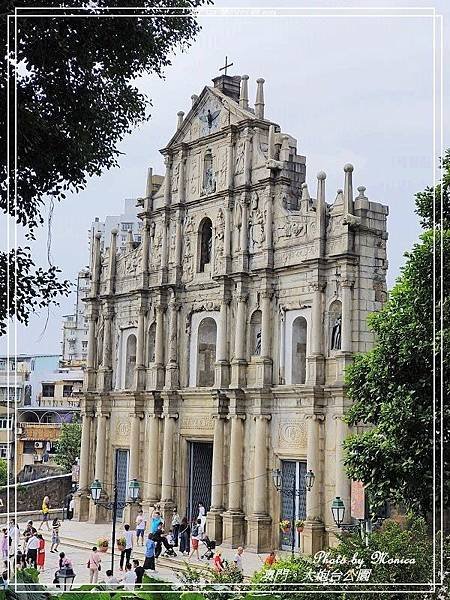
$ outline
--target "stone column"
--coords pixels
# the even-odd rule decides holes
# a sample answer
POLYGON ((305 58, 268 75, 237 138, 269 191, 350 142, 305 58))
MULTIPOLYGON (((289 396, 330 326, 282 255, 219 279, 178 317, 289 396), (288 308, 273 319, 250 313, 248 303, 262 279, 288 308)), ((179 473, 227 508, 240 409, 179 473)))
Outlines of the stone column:
POLYGON ((100 246, 101 242, 101 235, 99 232, 95 234, 93 243, 92 264, 91 272, 92 274, 91 290, 89 295, 92 297, 96 297, 100 292, 100 285, 101 263, 101 250, 100 246))
POLYGON ((145 503, 149 506, 155 505, 159 500, 161 496, 161 491, 159 481, 160 472, 158 467, 159 463, 159 443, 160 435, 159 431, 160 417, 156 414, 148 414, 147 429, 147 445, 146 445, 148 456, 146 480, 147 480, 146 486, 145 503))
POLYGON ((84 411, 82 414, 82 423, 81 442, 79 468, 79 488, 75 497, 75 520, 82 521, 87 521, 89 514, 89 493, 91 481, 89 479, 90 455, 90 444, 92 415, 84 411))
POLYGON ((145 363, 145 343, 146 337, 145 333, 146 329, 146 307, 141 306, 139 310, 137 334, 136 356, 135 379, 135 390, 143 390, 145 386, 145 376, 146 372, 145 363))
POLYGON ((175 418, 166 414, 164 417, 163 451, 162 478, 162 485, 161 502, 173 501, 173 450, 175 427, 175 418))
POLYGON ((286 351, 285 346, 285 312, 286 312, 284 307, 280 307, 280 350, 279 381, 280 385, 285 383, 285 355, 286 351))
POLYGON ((225 268, 225 272, 229 272, 231 265, 232 256, 231 255, 231 210, 227 204, 224 209, 224 254, 225 268))
POLYGON ((176 274, 175 278, 177 283, 181 282, 182 268, 182 223, 183 219, 182 216, 182 212, 179 210, 176 215, 176 228, 175 251, 175 264, 176 274))
POLYGON ((312 321, 311 350, 307 359, 308 368, 307 377, 307 383, 313 385, 319 385, 324 383, 325 371, 323 349, 323 340, 325 335, 323 321, 323 293, 324 285, 320 282, 314 282, 309 285, 313 293, 312 306, 312 321))
POLYGON ((91 304, 87 307, 88 331, 88 344, 86 368, 84 376, 84 386, 85 390, 90 391, 95 390, 96 384, 95 354, 96 346, 96 341, 95 331, 98 312, 96 308, 91 304))
POLYGON ((346 523, 350 522, 350 517, 351 507, 350 503, 351 495, 351 483, 345 472, 344 463, 343 461, 344 457, 343 443, 349 433, 348 430, 348 426, 342 419, 341 415, 335 415, 336 431, 336 455, 335 453, 336 468, 335 495, 339 497, 343 500, 345 507, 345 515, 344 522, 346 523))
POLYGON ((102 358, 102 366, 98 369, 97 384, 97 388, 103 392, 109 392, 112 388, 112 323, 114 312, 113 307, 107 304, 104 309, 104 324, 103 335, 102 358))
POLYGON ((252 514, 248 519, 248 547, 257 552, 265 552, 271 549, 271 519, 268 513, 268 468, 267 470, 268 458, 267 445, 268 435, 267 426, 270 416, 266 415, 257 415, 254 418, 255 424, 254 461, 253 502, 253 509, 252 514))
POLYGON ((220 307, 220 313, 217 340, 216 362, 215 369, 215 382, 214 387, 219 389, 228 387, 229 383, 229 365, 227 349, 228 338, 227 337, 228 304, 227 300, 222 300, 220 307))
POLYGON ((244 132, 244 184, 247 186, 251 185, 252 158, 252 146, 253 130, 247 128, 244 132))
POLYGON ((115 228, 111 230, 111 235, 109 253, 108 276, 108 294, 111 295, 114 293, 115 284, 116 268, 117 239, 118 231, 119 229, 115 228))
MULTIPOLYGON (((140 481, 140 471, 139 467, 141 446, 140 439, 140 427, 141 415, 134 413, 129 415, 131 423, 130 440, 129 444, 130 448, 129 476, 129 480, 135 479, 140 481)), ((124 510, 123 521, 130 524, 135 522, 140 506, 140 502, 127 505, 124 510)), ((140 492, 141 498, 143 493, 141 484, 141 488, 140 492)))
POLYGON ((218 545, 222 540, 222 518, 223 506, 224 448, 224 419, 219 415, 214 415, 214 431, 213 452, 212 469, 211 492, 211 508, 207 515, 207 530, 210 537, 215 540, 218 545))
POLYGON ((172 160, 171 156, 166 156, 164 159, 165 169, 166 167, 164 186, 165 184, 164 191, 164 205, 169 207, 171 200, 171 186, 172 164, 172 160))
POLYGON ((243 431, 243 416, 235 414, 230 417, 231 423, 230 442, 229 459, 228 508, 226 512, 222 514, 224 529, 222 545, 230 547, 237 547, 243 543, 244 516, 242 510, 242 487, 243 443, 244 432, 243 431))
MULTIPOLYGON (((248 208, 247 199, 244 195, 244 199, 242 203, 242 222, 240 232, 240 242, 241 254, 245 256, 248 254, 248 208)), ((246 268, 246 262, 243 267, 246 268)))
MULTIPOLYGON (((105 468, 106 444, 107 422, 107 415, 101 412, 97 411, 96 417, 97 421, 96 447, 95 450, 95 464, 94 479, 97 479, 101 482, 103 490, 105 490, 105 468)), ((89 521, 96 523, 100 523, 104 522, 109 518, 105 508, 95 504, 91 500, 90 507, 89 521)))
POLYGON ((178 313, 179 305, 176 303, 175 298, 172 298, 169 304, 169 336, 168 359, 165 376, 165 388, 170 389, 178 389, 179 385, 178 349, 177 343, 178 317, 178 313))
POLYGON ((323 419, 323 415, 307 415, 307 471, 311 470, 315 476, 315 480, 313 486, 310 491, 306 491, 306 519, 304 531, 301 537, 302 545, 302 551, 307 554, 313 555, 323 547, 324 526, 322 521, 322 517, 320 503, 320 494, 322 482, 320 475, 320 423, 323 419))
POLYGON ((237 295, 237 302, 235 330, 235 355, 232 364, 232 368, 231 387, 238 388, 244 388, 246 383, 246 369, 247 365, 246 356, 246 309, 247 295, 243 294, 237 295))
POLYGON ((161 263, 160 265, 161 269, 161 273, 160 282, 164 284, 167 280, 168 262, 168 228, 170 223, 168 211, 164 215, 162 225, 162 234, 161 257, 161 263))
POLYGON ((164 307, 161 303, 156 306, 156 320, 155 343, 155 361, 151 368, 153 372, 152 377, 152 382, 151 387, 154 389, 162 389, 164 385, 164 307))
POLYGON ((272 384, 272 365, 271 350, 272 328, 271 301, 272 294, 268 290, 262 292, 261 297, 261 355, 258 359, 257 363, 256 382, 256 387, 263 387, 272 384))
POLYGON ((344 280, 341 282, 342 304, 342 326, 341 347, 341 351, 345 353, 350 353, 353 351, 352 336, 352 290, 354 282, 350 280, 344 280))
POLYGON ((141 269, 141 279, 142 287, 144 288, 148 287, 149 260, 150 236, 150 227, 147 217, 144 221, 143 228, 142 240, 141 244, 142 246, 141 269))
POLYGON ((179 184, 179 191, 178 189, 179 197, 179 202, 184 204, 186 199, 185 194, 186 185, 185 181, 186 177, 186 150, 183 149, 181 154, 180 161, 179 184))

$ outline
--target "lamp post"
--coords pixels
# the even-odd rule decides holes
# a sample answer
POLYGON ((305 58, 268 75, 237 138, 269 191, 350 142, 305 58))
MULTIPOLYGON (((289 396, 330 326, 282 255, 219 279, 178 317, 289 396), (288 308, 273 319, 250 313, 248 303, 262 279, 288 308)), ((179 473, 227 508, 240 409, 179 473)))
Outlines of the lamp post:
POLYGON ((368 546, 368 537, 371 532, 372 534, 373 529, 379 527, 382 522, 382 518, 376 518, 375 521, 368 517, 368 508, 366 502, 365 509, 365 513, 366 515, 364 519, 359 519, 357 523, 347 524, 343 524, 345 513, 345 505, 342 499, 338 496, 333 499, 331 507, 332 516, 337 528, 344 532, 353 533, 359 533, 368 546))
MULTIPOLYGON (((283 487, 283 476, 280 469, 273 469, 272 474, 273 482, 276 489, 282 496, 285 495, 292 498, 291 531, 292 529, 291 550, 291 555, 293 559, 295 555, 295 531, 296 509, 296 504, 295 499, 300 496, 302 490, 296 487, 296 476, 293 477, 293 484, 291 489, 283 487)), ((305 475, 305 483, 306 491, 311 491, 315 481, 315 476, 312 470, 309 470, 305 475)))
POLYGON ((127 505, 136 503, 139 497, 140 486, 137 479, 132 479, 129 483, 128 489, 129 501, 118 501, 118 487, 117 483, 118 479, 117 466, 116 462, 113 496, 113 501, 101 501, 102 486, 100 481, 97 479, 93 481, 90 488, 91 492, 91 496, 95 504, 103 507, 108 510, 112 510, 112 544, 111 571, 114 572, 114 555, 116 531, 117 512, 119 508, 122 509, 127 505))
POLYGON ((71 567, 65 566, 67 567, 63 567, 56 572, 56 577, 58 581, 58 587, 63 589, 65 591, 70 590, 73 584, 76 575, 71 567))

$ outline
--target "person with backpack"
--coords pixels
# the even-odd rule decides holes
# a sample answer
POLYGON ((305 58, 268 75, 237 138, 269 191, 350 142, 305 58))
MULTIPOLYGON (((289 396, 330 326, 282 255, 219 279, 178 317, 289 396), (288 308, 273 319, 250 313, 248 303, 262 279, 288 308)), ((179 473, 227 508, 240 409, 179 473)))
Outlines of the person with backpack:
POLYGON ((191 537, 191 541, 192 549, 188 559, 190 559, 195 552, 198 560, 200 559, 199 552, 198 547, 199 549, 199 543, 203 536, 203 530, 202 523, 199 517, 196 522, 192 528, 191 537))
POLYGON ((190 550, 190 526, 186 517, 183 517, 180 527, 179 536, 180 543, 179 547, 180 551, 183 555, 185 554, 189 554, 190 550))

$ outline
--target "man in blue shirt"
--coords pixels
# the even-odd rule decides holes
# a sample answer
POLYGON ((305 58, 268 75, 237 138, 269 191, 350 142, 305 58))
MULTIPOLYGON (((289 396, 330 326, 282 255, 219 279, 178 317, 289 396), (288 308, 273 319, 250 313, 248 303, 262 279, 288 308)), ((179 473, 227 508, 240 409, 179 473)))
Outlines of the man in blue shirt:
POLYGON ((155 570, 155 543, 153 539, 152 533, 149 533, 145 548, 145 558, 143 566, 144 570, 155 570))
POLYGON ((160 512, 155 510, 152 515, 151 519, 150 530, 152 534, 156 533, 160 524, 163 522, 160 512))

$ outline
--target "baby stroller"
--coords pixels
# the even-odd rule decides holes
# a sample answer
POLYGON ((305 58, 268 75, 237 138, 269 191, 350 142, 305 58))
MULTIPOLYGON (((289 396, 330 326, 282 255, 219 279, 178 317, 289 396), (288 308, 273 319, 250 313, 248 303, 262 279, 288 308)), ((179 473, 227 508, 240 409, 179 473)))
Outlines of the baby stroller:
POLYGON ((206 546, 206 550, 201 557, 201 559, 205 559, 209 560, 214 557, 214 552, 213 552, 216 546, 216 542, 214 540, 210 540, 206 535, 202 540, 202 543, 206 546))
POLYGON ((167 544, 167 546, 165 546, 165 550, 163 554, 163 556, 168 557, 176 557, 177 555, 172 545, 167 544))

